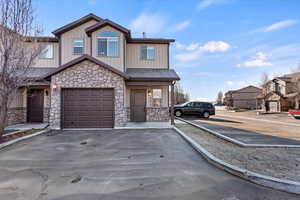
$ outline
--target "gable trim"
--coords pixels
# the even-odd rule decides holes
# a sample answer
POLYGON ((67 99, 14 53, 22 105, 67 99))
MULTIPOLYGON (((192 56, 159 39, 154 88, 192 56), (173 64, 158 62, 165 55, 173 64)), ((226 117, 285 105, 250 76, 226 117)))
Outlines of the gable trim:
POLYGON ((108 19, 105 19, 100 22, 93 25, 85 29, 85 31, 88 36, 91 36, 92 33, 97 30, 105 26, 107 26, 107 25, 112 27, 116 29, 125 34, 127 38, 130 38, 131 36, 130 30, 127 29, 120 25, 113 22, 108 19))
POLYGON ((52 76, 63 71, 68 68, 73 66, 86 60, 90 61, 108 70, 117 74, 127 80, 129 77, 126 73, 122 72, 107 64, 86 54, 85 54, 80 57, 73 60, 57 68, 53 71, 48 74, 47 74, 42 78, 44 79, 48 79, 52 76))
POLYGON ((103 20, 103 19, 91 13, 87 15, 66 25, 61 27, 57 29, 52 32, 55 36, 59 37, 62 34, 70 30, 87 22, 91 20, 95 20, 99 22, 103 20))

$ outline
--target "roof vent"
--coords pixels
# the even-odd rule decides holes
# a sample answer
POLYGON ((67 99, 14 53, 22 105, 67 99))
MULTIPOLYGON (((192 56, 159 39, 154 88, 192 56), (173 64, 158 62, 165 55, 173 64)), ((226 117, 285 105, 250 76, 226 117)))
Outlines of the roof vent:
POLYGON ((146 38, 146 32, 142 32, 143 39, 144 38, 146 38))

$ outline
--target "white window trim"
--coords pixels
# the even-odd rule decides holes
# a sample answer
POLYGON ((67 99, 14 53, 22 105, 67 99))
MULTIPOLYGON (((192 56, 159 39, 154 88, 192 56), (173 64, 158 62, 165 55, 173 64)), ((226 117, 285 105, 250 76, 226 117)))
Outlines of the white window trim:
POLYGON ((52 46, 51 58, 50 56, 49 58, 41 57, 42 50, 38 58, 44 60, 54 59, 54 45, 52 44, 46 44, 41 46, 52 46))
POLYGON ((82 39, 76 38, 78 39, 73 39, 72 43, 73 49, 72 47, 73 55, 83 55, 85 50, 85 48, 84 50, 85 44, 84 39, 82 39), (74 52, 74 47, 82 47, 83 49, 82 53, 80 54, 74 52), (74 45, 74 42, 77 40, 82 40, 83 44, 82 46, 78 46, 74 45))
POLYGON ((105 37, 97 36, 97 54, 95 54, 99 57, 120 57, 120 37, 105 37), (102 39, 106 39, 106 43, 107 43, 106 47, 106 51, 108 55, 109 49, 109 44, 108 46, 109 41, 117 41, 118 43, 118 47, 117 51, 118 55, 116 56, 112 56, 106 55, 106 56, 99 55, 99 40, 101 40, 102 39))
POLYGON ((157 59, 156 58, 156 47, 154 46, 143 45, 142 44, 141 49, 140 51, 142 55, 142 51, 143 47, 146 47, 146 58, 142 58, 142 56, 139 56, 143 59, 141 60, 149 60, 149 61, 157 59), (148 54, 149 49, 147 48, 153 48, 154 53, 154 57, 152 58, 148 58, 149 52, 148 54))

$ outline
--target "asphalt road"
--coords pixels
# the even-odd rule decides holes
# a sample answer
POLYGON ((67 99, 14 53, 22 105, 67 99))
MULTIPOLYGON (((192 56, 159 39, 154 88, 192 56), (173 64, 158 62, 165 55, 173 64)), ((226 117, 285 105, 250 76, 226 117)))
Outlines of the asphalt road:
POLYGON ((61 200, 96 200, 100 199, 109 200, 134 200, 139 199, 148 200, 152 199, 205 200, 289 200, 300 199, 300 196, 293 195, 263 187, 253 184, 231 175, 209 164, 196 152, 176 133, 170 129, 166 130, 151 129, 147 130, 116 130, 94 131, 70 131, 56 132, 46 135, 38 136, 11 146, 0 152, 0 200, 34 200, 38 199, 61 200))

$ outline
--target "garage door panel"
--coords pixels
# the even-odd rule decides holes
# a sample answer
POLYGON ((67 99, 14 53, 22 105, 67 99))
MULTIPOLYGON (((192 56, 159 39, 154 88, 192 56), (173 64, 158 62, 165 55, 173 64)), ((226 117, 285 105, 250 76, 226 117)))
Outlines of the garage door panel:
POLYGON ((63 119, 63 127, 66 128, 112 128, 114 124, 113 122, 114 120, 113 116, 114 110, 114 93, 113 89, 63 89, 63 101, 62 103, 63 107, 62 111, 63 119))

